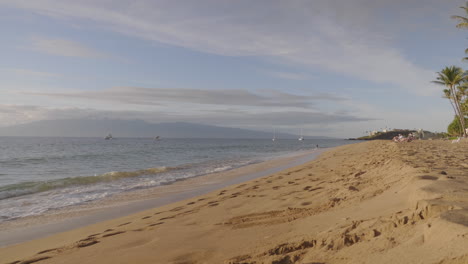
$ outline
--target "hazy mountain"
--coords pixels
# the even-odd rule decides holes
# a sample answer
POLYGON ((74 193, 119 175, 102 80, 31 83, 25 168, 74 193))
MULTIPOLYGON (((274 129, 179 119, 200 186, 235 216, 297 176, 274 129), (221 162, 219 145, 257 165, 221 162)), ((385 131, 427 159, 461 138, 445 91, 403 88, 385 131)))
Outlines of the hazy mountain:
MULTIPOLYGON (((163 138, 272 138, 272 133, 235 128, 222 127, 198 124, 177 122, 175 123, 162 123, 154 124, 139 120, 113 120, 109 119, 97 120, 90 120, 81 119, 77 120, 46 120, 8 127, 0 128, 0 136, 33 136, 44 137, 48 136, 69 137, 103 137, 110 133, 116 138, 121 137, 150 137, 159 136, 163 138)), ((297 138, 297 135, 282 133, 277 133, 276 138, 297 138)), ((306 137, 307 138, 327 138, 325 137, 306 137)))

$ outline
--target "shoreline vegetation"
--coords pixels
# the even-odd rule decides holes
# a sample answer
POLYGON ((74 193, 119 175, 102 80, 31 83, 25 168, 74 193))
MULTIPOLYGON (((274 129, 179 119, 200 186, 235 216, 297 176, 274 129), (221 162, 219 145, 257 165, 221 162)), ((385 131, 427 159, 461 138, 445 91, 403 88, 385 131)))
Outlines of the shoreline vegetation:
MULTIPOLYGON (((431 82, 446 87, 443 91, 443 98, 448 99, 454 112, 454 120, 448 125, 447 132, 452 136, 457 136, 468 137, 467 119, 468 113, 468 72, 457 66, 453 65, 451 66, 447 66, 437 73, 436 80, 431 82)), ((468 0, 461 8, 466 16, 467 17, 456 15, 450 17, 458 21, 457 28, 464 29, 468 29, 468 0)), ((468 57, 464 57, 462 61, 467 61, 468 57)), ((468 49, 465 49, 465 54, 468 54, 468 49)))
POLYGON ((455 264, 468 262, 468 197, 466 170, 468 166, 468 141, 464 139, 456 144, 441 140, 424 140, 401 144, 381 140, 371 141, 337 147, 322 154, 315 160, 265 177, 230 186, 193 198, 51 236, 0 249, 0 255, 5 263, 223 263, 240 264, 277 263, 421 263, 455 264))
POLYGON ((406 129, 393 129, 395 130, 383 132, 381 131, 374 133, 376 134, 361 137, 357 138, 350 138, 347 140, 391 140, 395 137, 401 134, 402 135, 406 137, 407 136, 411 133, 417 135, 421 134, 422 135, 417 137, 423 139, 431 139, 429 140, 438 139, 445 139, 450 137, 447 133, 438 133, 427 131, 422 131, 406 129))

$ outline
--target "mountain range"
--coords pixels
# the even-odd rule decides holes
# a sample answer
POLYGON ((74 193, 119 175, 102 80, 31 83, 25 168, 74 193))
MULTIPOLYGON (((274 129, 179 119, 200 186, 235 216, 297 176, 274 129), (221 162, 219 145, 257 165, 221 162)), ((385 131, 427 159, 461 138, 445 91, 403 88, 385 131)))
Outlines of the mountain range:
MULTIPOLYGON (((103 137, 110 133, 116 138, 121 137, 151 137, 159 136, 163 138, 250 138, 254 139, 265 138, 273 138, 273 132, 266 132, 243 129, 182 122, 166 123, 160 123, 154 124, 139 120, 98 119, 70 119, 66 120, 45 120, 7 127, 0 127, 0 136, 50 137, 103 137)), ((277 133, 275 137, 290 139, 298 138, 298 135, 283 133, 277 133)), ((321 136, 304 136, 308 139, 329 138, 321 136)))

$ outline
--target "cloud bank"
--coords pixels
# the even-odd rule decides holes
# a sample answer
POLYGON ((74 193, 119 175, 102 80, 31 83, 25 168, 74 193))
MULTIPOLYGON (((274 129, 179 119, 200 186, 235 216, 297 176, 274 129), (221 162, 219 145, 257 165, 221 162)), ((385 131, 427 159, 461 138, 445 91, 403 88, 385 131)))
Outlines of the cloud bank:
MULTIPOLYGON (((399 49, 395 48, 392 32, 396 26, 402 30, 406 29, 404 23, 417 23, 410 18, 418 18, 423 12, 427 16, 433 15, 438 11, 428 8, 422 8, 420 1, 352 0, 348 1, 326 0, 304 1, 244 1, 213 0, 195 1, 98 1, 75 0, 71 1, 55 0, 16 0, 2 2, 9 6, 30 10, 38 14, 65 20, 77 19, 84 22, 93 21, 100 28, 155 42, 178 46, 202 52, 228 56, 258 56, 282 63, 294 64, 331 72, 381 84, 390 84, 400 89, 423 95, 433 94, 437 89, 427 81, 434 79, 434 71, 412 63, 399 49), (403 9, 399 17, 384 15, 387 11, 396 8, 403 9)), ((86 56, 97 55, 90 51, 59 40, 36 42, 37 49, 59 55, 72 54, 80 54, 86 56), (55 45, 63 47, 54 51, 55 45)), ((427 0, 431 6, 441 5, 435 0, 427 0)), ((299 77, 288 75, 293 78, 299 77)))
POLYGON ((256 93, 246 90, 239 89, 219 90, 190 89, 176 88, 152 88, 130 87, 116 87, 99 91, 92 91, 68 93, 29 93, 27 94, 51 97, 74 98, 81 98, 95 100, 108 101, 127 104, 144 105, 160 105, 174 103, 185 103, 203 105, 238 106, 263 107, 283 107, 306 108, 312 108, 315 103, 319 101, 333 101, 335 102, 347 100, 345 98, 331 94, 320 94, 312 96, 297 95, 273 90, 262 90, 256 93))
POLYGON ((348 113, 327 113, 304 111, 276 112, 255 113, 230 109, 223 111, 202 111, 195 114, 188 112, 173 113, 169 111, 134 111, 130 110, 112 111, 93 109, 71 108, 52 108, 24 105, 0 105, 0 123, 2 127, 31 122, 31 121, 65 119, 122 119, 127 120, 138 119, 153 123, 168 122, 189 122, 201 124, 214 125, 243 128, 250 128, 269 131, 272 127, 281 128, 295 132, 295 127, 307 124, 316 126, 331 125, 354 122, 369 121, 375 119, 358 117, 348 113))

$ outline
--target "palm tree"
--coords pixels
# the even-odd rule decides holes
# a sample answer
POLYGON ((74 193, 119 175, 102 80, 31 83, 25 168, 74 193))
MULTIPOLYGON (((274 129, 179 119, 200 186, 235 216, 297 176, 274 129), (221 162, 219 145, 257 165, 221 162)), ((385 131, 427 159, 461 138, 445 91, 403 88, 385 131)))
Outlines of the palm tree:
POLYGON ((468 80, 468 76, 462 68, 454 66, 449 66, 451 67, 446 67, 441 71, 437 73, 438 75, 437 80, 432 82, 434 83, 446 86, 448 89, 447 93, 444 89, 444 93, 451 102, 455 112, 455 115, 459 118, 461 126, 463 130, 463 135, 466 136, 465 124, 464 115, 461 108, 461 101, 462 97, 460 96, 459 87, 462 83, 468 80))

